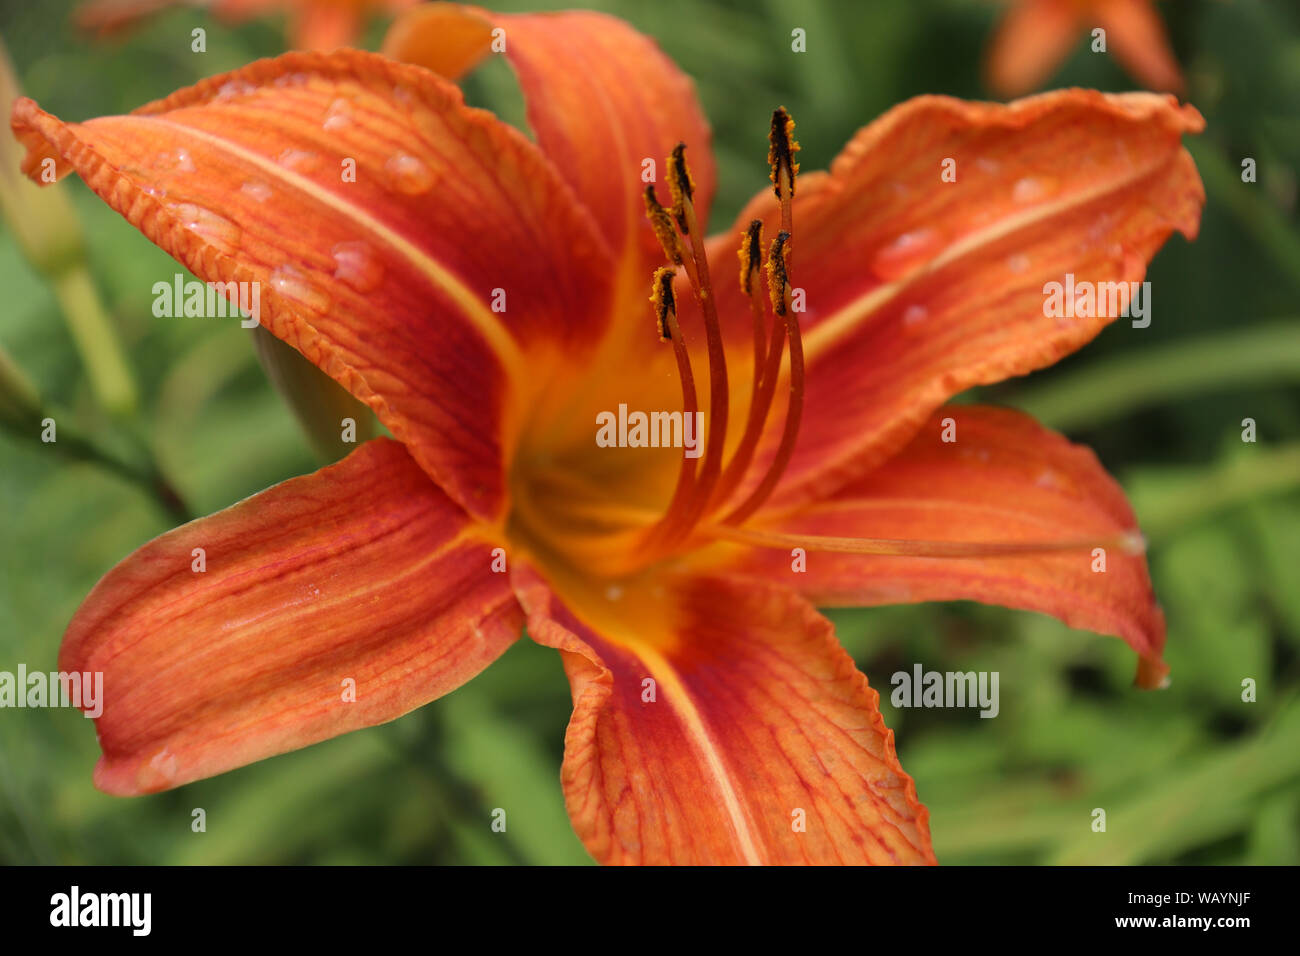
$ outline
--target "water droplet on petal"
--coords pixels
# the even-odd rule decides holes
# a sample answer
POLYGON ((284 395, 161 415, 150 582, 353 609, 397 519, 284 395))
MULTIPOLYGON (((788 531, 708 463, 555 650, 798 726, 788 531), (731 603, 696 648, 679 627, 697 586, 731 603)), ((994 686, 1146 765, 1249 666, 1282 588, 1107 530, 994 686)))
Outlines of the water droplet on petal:
POLYGON ((1046 187, 1040 179, 1033 177, 1025 177, 1016 181, 1012 190, 1012 199, 1018 203, 1030 203, 1042 198, 1046 193, 1046 187))
POLYGON ((215 98, 220 101, 228 100, 255 92, 257 88, 254 84, 239 80, 231 80, 221 85, 215 98))
POLYGON ((294 265, 284 264, 273 270, 270 276, 270 284, 277 294, 313 312, 322 313, 330 308, 332 301, 328 294, 313 282, 304 271, 294 265))
POLYGON ((323 161, 319 154, 311 151, 295 149, 290 148, 282 151, 277 160, 280 164, 293 171, 305 173, 315 172, 322 168, 323 161))
POLYGON ((173 151, 168 157, 168 165, 176 170, 180 172, 194 172, 196 167, 188 150, 182 147, 173 151))
POLYGON ((941 237, 932 229, 924 228, 903 234, 877 251, 871 263, 871 269, 882 279, 893 280, 911 271, 923 262, 936 254, 942 245, 941 237))
POLYGON ((385 169, 394 188, 407 195, 418 195, 426 192, 433 187, 435 179, 434 175, 427 165, 419 159, 406 153, 396 153, 385 162, 385 169))
POLYGON ((379 286, 384 274, 383 266, 371 245, 367 241, 342 241, 332 248, 332 255, 336 263, 334 277, 345 283, 358 292, 364 294, 371 292, 379 286))
POLYGON ((1136 556, 1144 554, 1147 549, 1147 541, 1145 537, 1139 530, 1134 529, 1125 532, 1122 536, 1121 541, 1121 551, 1127 554, 1136 556))
POLYGON ((164 789, 172 784, 178 775, 178 759, 168 748, 164 748, 151 757, 148 766, 155 776, 151 784, 155 782, 160 783, 164 789))
POLYGON ((924 306, 914 304, 908 306, 903 313, 902 320, 905 326, 913 326, 925 321, 928 317, 928 309, 924 306))
POLYGON ((997 174, 1000 168, 1000 163, 995 160, 985 157, 980 157, 975 160, 975 167, 982 173, 989 175, 993 175, 997 174))
POLYGON ((606 588, 605 593, 606 599, 612 602, 620 600, 622 598, 624 591, 622 587, 615 584, 611 584, 606 588))
POLYGON ((295 72, 282 75, 278 77, 273 81, 275 86, 280 87, 304 86, 308 83, 310 78, 309 74, 302 72, 295 72))
POLYGON ((205 207, 192 203, 177 203, 169 205, 169 209, 180 221, 183 227, 193 232, 221 253, 233 256, 238 250, 242 232, 235 223, 205 207))
POLYGON ((1006 264, 1008 269, 1012 272, 1017 274, 1027 271, 1030 265, 1030 260, 1028 256, 1020 253, 1016 253, 1007 258, 1006 264))
POLYGON ((241 192, 257 202, 264 202, 271 196, 272 192, 270 186, 259 181, 249 181, 242 184, 241 188, 241 192))
POLYGON ((322 125, 323 130, 335 132, 342 130, 351 125, 353 121, 352 106, 346 98, 337 98, 331 104, 322 125))

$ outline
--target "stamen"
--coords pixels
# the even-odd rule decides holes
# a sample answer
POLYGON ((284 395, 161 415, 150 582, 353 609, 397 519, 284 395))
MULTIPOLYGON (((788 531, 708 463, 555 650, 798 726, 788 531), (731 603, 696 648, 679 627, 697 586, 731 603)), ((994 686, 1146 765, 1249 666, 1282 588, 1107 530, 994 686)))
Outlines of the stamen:
MULTIPOLYGON (((678 325, 672 285, 676 272, 666 266, 655 271, 651 297, 661 341, 672 341, 682 390, 684 420, 694 420, 698 407, 698 398, 687 347, 678 325)), ((683 455, 673 496, 663 516, 647 537, 651 538, 676 525, 687 511, 696 482, 696 459, 683 455)))
POLYGON ((695 292, 702 311, 710 369, 710 394, 708 436, 700 476, 691 505, 683 517, 681 527, 673 529, 674 533, 686 532, 696 523, 708 504, 721 471, 727 429, 729 396, 725 352, 710 279, 706 253, 693 203, 693 183, 684 156, 685 144, 678 143, 668 160, 669 183, 674 202, 674 210, 695 264, 695 292))
MULTIPOLYGON (((747 229, 740 252, 742 289, 750 300, 754 332, 753 373, 748 420, 736 452, 724 470, 729 394, 725 351, 709 273, 707 257, 694 204, 694 183, 685 159, 685 144, 678 143, 668 158, 666 176, 672 199, 671 209, 664 209, 651 186, 644 191, 647 216, 670 264, 683 266, 701 308, 710 368, 710 417, 707 440, 700 463, 685 456, 673 498, 658 520, 644 528, 641 543, 650 556, 670 551, 713 508, 722 505, 741 482, 756 453, 780 375, 785 339, 791 342, 790 394, 781 441, 766 473, 747 499, 725 519, 728 524, 740 523, 769 497, 790 459, 801 416, 804 387, 804 364, 798 323, 790 308, 788 272, 792 198, 798 165, 793 159, 800 147, 789 135, 795 124, 783 108, 774 112, 769 157, 772 181, 782 208, 782 231, 772 245, 765 267, 774 310, 770 335, 765 333, 763 299, 755 274, 761 264, 762 222, 756 219, 747 229)), ((673 341, 679 369, 685 415, 697 414, 698 402, 687 349, 679 328, 671 288, 673 269, 658 269, 652 294, 661 340, 673 341)))
POLYGON ((755 334, 754 383, 745 431, 713 495, 713 505, 720 505, 733 492, 752 462, 770 409, 782 358, 785 335, 784 324, 773 316, 771 340, 765 361, 759 358, 764 346, 763 322, 765 313, 762 293, 758 283, 754 281, 755 274, 762 264, 761 252, 762 220, 755 219, 750 223, 739 252, 741 263, 740 285, 749 299, 755 334))
POLYGON ((769 143, 769 155, 770 175, 776 197, 781 201, 782 221, 781 230, 792 235, 792 202, 799 165, 794 158, 801 148, 791 135, 795 125, 793 120, 783 106, 773 111, 769 143))
POLYGON ((694 184, 684 159, 685 143, 679 143, 673 150, 668 160, 668 176, 670 191, 673 201, 673 214, 684 235, 690 235, 692 231, 685 214, 685 206, 693 201, 694 184))
POLYGON ((713 526, 705 530, 705 534, 742 543, 785 550, 797 547, 810 551, 893 556, 944 558, 972 558, 1029 555, 1088 550, 1099 547, 1121 550, 1128 554, 1142 554, 1145 550, 1145 540, 1139 531, 1131 530, 1100 537, 1044 542, 973 542, 819 536, 776 532, 730 526, 713 526))
POLYGON ((684 266, 692 285, 696 285, 695 269, 694 262, 686 252, 671 215, 658 201, 653 184, 647 185, 644 195, 647 217, 664 252, 665 256, 671 264, 684 266))
MULTIPOLYGON (((753 305, 754 275, 761 267, 762 231, 762 219, 756 219, 751 222, 743 239, 738 255, 741 263, 740 280, 741 289, 753 305)), ((761 308, 751 308, 753 320, 754 343, 753 364, 753 385, 751 397, 751 410, 759 388, 763 354, 765 350, 766 338, 761 308)))
POLYGON ((770 495, 791 459, 801 419, 804 391, 804 363, 800 331, 795 313, 789 308, 790 292, 784 254, 784 249, 790 235, 782 230, 772 245, 767 262, 769 291, 774 313, 785 320, 785 326, 790 348, 790 390, 782 436, 777 450, 762 480, 746 499, 726 517, 725 524, 738 524, 750 516, 770 495))
POLYGON ((676 273, 668 267, 660 267, 654 274, 651 297, 650 299, 655 311, 660 341, 673 341, 679 337, 672 333, 672 327, 675 323, 675 299, 671 285, 676 273))

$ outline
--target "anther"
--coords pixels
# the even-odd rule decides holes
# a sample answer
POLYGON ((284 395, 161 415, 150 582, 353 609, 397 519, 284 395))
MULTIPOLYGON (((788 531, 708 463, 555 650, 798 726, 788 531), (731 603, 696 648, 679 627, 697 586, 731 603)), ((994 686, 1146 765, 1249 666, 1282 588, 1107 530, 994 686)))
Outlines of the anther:
POLYGON ((675 337, 672 330, 676 314, 674 294, 672 287, 675 271, 667 267, 661 267, 655 271, 650 300, 654 307, 660 341, 672 341, 675 337))
POLYGON ((673 264, 682 264, 685 255, 683 247, 669 212, 658 201, 653 184, 646 186, 644 195, 647 217, 664 251, 666 258, 673 264))
POLYGON ((747 297, 751 294, 754 274, 762 267, 762 219, 755 219, 749 225, 738 253, 741 264, 740 271, 740 287, 747 297))
POLYGON ((778 316, 785 316, 787 312, 789 294, 788 279, 785 262, 784 248, 790 237, 788 232, 781 231, 772 244, 767 264, 769 293, 774 313, 778 316))
POLYGON ((685 143, 679 143, 674 148, 668 160, 668 180, 673 203, 672 212, 684 236, 691 233, 685 207, 693 201, 694 184, 685 160, 685 143))
POLYGON ((781 230, 789 235, 793 233, 792 212, 792 202, 799 165, 794 156, 800 151, 800 146, 793 138, 794 121, 782 106, 773 112, 769 142, 769 153, 770 177, 774 186, 774 191, 781 204, 781 230))
POLYGON ((773 111, 769 141, 769 155, 770 175, 776 197, 781 200, 793 197, 795 176, 800 168, 794 157, 801 147, 791 136, 795 123, 783 106, 773 111), (785 176, 781 175, 784 170, 785 176))

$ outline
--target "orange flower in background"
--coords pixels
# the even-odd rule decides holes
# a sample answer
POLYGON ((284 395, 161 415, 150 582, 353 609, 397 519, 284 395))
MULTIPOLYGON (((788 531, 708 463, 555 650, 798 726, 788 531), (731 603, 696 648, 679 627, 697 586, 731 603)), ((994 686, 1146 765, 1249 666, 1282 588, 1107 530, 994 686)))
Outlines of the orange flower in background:
POLYGON ((372 14, 397 13, 415 5, 420 0, 89 0, 78 8, 75 19, 78 25, 103 37, 117 33, 134 25, 151 14, 182 6, 209 10, 220 19, 233 24, 278 13, 287 13, 289 17, 288 34, 292 48, 329 50, 354 45, 364 29, 367 17, 372 14))
POLYGON ((454 84, 426 68, 360 52, 290 54, 207 80, 127 115, 66 124, 23 99, 13 114, 30 175, 52 157, 202 280, 262 283, 262 323, 372 408, 394 437, 370 441, 339 462, 162 535, 112 569, 78 610, 63 641, 61 668, 105 672, 96 785, 113 794, 153 793, 401 715, 461 685, 526 633, 561 654, 574 696, 561 780, 574 827, 597 861, 623 863, 933 863, 927 819, 869 687, 816 607, 966 598, 1049 613, 1072 625, 1120 636, 1139 654, 1139 684, 1160 683, 1164 631, 1126 498, 1092 455, 1015 411, 943 402, 961 390, 1045 367, 1092 339, 1113 317, 1049 318, 1042 291, 1047 281, 1136 282, 1172 230, 1194 238, 1205 195, 1180 136, 1203 127, 1199 113, 1164 96, 1067 91, 1002 106, 923 96, 895 108, 857 134, 826 173, 799 174, 790 118, 773 114, 770 182, 730 228, 704 241, 716 179, 708 128, 690 83, 651 41, 620 21, 591 12, 506 16, 442 4, 418 9, 396 27, 388 51, 454 75, 490 53, 495 27, 525 92, 535 143, 463 99, 454 84), (636 442, 636 412, 705 423, 701 441, 636 442), (613 416, 622 423, 615 448, 597 440, 613 416), (1105 573, 1095 573, 1094 547, 1108 549, 1105 573), (947 158, 956 159, 956 183, 940 179, 947 158))
POLYGON ((1082 38, 1098 27, 1105 30, 1107 48, 1139 84, 1149 89, 1182 94, 1185 85, 1163 24, 1150 0, 1015 0, 999 22, 986 55, 986 82, 1001 97, 1019 97, 1042 87, 1082 38))

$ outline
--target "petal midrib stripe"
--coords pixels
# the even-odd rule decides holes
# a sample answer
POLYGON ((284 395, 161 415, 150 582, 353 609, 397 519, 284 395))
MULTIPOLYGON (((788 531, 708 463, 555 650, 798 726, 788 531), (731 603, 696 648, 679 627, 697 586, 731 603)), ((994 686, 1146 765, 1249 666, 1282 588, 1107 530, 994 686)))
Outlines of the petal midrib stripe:
POLYGON ((906 276, 882 285, 845 306, 806 332, 803 337, 805 356, 811 361, 842 339, 866 316, 877 310, 881 304, 921 277, 934 273, 983 246, 996 241, 1016 231, 1054 217, 1073 208, 1085 206, 1108 194, 1121 191, 1148 177, 1171 160, 1163 156, 1160 160, 1125 177, 1108 181, 1094 189, 1072 194, 1053 203, 1042 204, 977 231, 948 246, 936 257, 906 276))
POLYGON ((701 716, 691 701, 689 692, 672 666, 663 655, 643 641, 630 641, 627 646, 648 665, 650 673, 655 674, 661 685, 666 685, 667 697, 704 761, 705 767, 720 794, 725 811, 736 835, 741 856, 746 864, 759 865, 763 862, 755 843, 748 819, 742 807, 740 799, 731 781, 719 750, 701 716))
POLYGON ((480 300, 451 272, 409 240, 354 204, 347 202, 312 180, 223 137, 157 116, 136 114, 131 119, 164 124, 202 141, 261 170, 273 180, 289 185, 356 225, 358 229, 377 238, 389 246, 426 277, 433 287, 449 296, 458 306, 506 368, 512 381, 519 381, 524 364, 522 351, 503 326, 480 300))

